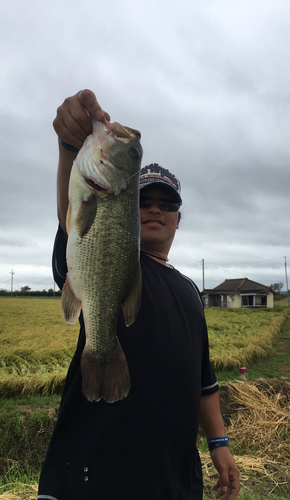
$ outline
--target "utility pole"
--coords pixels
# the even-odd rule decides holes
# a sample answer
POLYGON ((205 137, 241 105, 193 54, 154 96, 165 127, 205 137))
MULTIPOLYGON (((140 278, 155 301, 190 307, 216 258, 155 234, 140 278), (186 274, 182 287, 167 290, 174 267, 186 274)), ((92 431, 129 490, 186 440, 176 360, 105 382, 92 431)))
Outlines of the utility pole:
POLYGON ((288 306, 290 306, 289 297, 289 291, 288 282, 287 271, 286 256, 284 257, 285 261, 285 269, 286 283, 286 287, 288 299, 288 306))
POLYGON ((14 271, 13 273, 13 269, 10 273, 11 275, 11 298, 13 295, 13 276, 15 273, 14 271))
POLYGON ((205 285, 204 270, 204 259, 202 259, 202 277, 203 289, 204 291, 205 285))

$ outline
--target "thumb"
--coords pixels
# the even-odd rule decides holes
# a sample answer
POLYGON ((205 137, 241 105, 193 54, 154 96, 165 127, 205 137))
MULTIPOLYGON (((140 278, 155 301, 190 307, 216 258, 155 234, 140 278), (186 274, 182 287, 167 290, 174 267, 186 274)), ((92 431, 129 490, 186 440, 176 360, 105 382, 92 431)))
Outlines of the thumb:
POLYGON ((220 495, 217 498, 220 496, 221 496, 226 493, 228 489, 228 485, 223 484, 223 483, 220 477, 215 483, 212 488, 214 491, 219 490, 220 495))
POLYGON ((101 106, 99 104, 95 95, 92 91, 88 89, 85 89, 79 92, 79 99, 80 101, 91 115, 98 120, 103 120, 104 118, 108 121, 110 121, 110 115, 102 110, 101 106))

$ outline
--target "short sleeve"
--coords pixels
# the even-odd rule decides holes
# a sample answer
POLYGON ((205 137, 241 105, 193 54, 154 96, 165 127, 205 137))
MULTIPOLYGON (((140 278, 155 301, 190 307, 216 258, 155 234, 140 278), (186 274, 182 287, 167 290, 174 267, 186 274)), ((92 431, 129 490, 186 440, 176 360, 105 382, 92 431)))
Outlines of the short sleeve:
POLYGON ((54 279, 61 291, 66 280, 67 270, 66 255, 67 237, 66 233, 62 229, 60 225, 59 225, 54 244, 52 262, 52 266, 54 279))
POLYGON ((204 327, 205 329, 205 334, 203 351, 202 366, 201 392, 201 396, 204 396, 212 394, 218 391, 219 389, 218 383, 211 364, 209 357, 209 350, 208 335, 206 323, 204 327))

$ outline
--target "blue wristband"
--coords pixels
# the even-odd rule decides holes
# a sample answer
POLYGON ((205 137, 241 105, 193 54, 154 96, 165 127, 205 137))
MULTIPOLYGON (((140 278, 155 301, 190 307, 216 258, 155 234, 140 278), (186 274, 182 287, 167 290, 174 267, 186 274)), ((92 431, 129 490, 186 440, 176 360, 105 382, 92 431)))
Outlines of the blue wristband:
POLYGON ((225 446, 229 446, 229 440, 228 436, 222 436, 224 437, 220 437, 208 439, 207 440, 209 451, 211 451, 215 448, 225 446))
POLYGON ((79 149, 78 149, 73 146, 66 143, 59 138, 59 142, 63 148, 64 147, 67 150, 73 152, 79 152, 79 149))

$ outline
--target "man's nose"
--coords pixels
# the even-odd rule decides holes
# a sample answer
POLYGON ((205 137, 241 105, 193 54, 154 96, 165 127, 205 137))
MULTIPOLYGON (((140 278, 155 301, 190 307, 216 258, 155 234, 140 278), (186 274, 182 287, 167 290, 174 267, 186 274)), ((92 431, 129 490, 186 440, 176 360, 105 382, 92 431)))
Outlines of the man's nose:
POLYGON ((149 208, 148 206, 148 211, 151 212, 156 213, 156 212, 160 213, 161 210, 157 202, 158 201, 153 201, 153 202, 150 206, 149 208))

